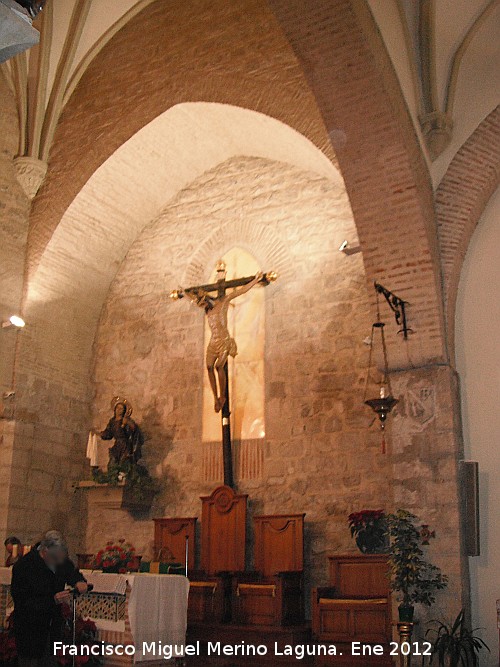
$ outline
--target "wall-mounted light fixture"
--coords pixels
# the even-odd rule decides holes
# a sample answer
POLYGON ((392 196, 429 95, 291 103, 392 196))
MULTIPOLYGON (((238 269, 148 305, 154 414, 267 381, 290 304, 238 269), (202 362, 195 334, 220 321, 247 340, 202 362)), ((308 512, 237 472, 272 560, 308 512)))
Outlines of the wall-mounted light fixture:
POLYGON ((355 246, 351 246, 347 240, 344 240, 340 246, 339 251, 348 256, 359 253, 361 252, 361 248, 359 244, 355 246))
POLYGON ((12 315, 9 319, 9 320, 3 322, 2 324, 2 328, 7 328, 14 327, 19 329, 24 327, 25 323, 24 319, 17 315, 12 315))

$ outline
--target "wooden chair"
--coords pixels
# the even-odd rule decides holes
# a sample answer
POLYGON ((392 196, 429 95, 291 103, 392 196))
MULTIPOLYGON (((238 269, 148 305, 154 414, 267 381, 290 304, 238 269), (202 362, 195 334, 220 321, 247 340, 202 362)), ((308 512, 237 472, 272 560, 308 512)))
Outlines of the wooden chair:
POLYGON ((329 556, 330 582, 331 586, 326 588, 315 588, 312 592, 312 625, 313 635, 320 641, 339 643, 357 641, 368 643, 387 644, 391 641, 391 600, 389 586, 387 556, 382 554, 373 555, 355 554, 353 555, 329 556))
POLYGON ((217 623, 231 621, 231 584, 233 574, 243 572, 245 568, 245 549, 246 533, 247 495, 236 494, 229 486, 219 486, 209 497, 202 497, 201 558, 201 571, 190 573, 190 590, 188 612, 188 623, 217 623))
POLYGON ((188 573, 195 568, 196 542, 196 526, 197 518, 191 517, 189 518, 162 518, 154 519, 154 549, 155 557, 159 560, 168 560, 161 554, 169 554, 168 559, 185 565, 186 549, 186 537, 188 542, 188 573))
POLYGON ((238 624, 275 626, 298 625, 304 621, 303 581, 304 521, 305 513, 292 515, 254 516, 254 530, 255 536, 254 561, 256 572, 236 577, 233 586, 233 620, 238 624))

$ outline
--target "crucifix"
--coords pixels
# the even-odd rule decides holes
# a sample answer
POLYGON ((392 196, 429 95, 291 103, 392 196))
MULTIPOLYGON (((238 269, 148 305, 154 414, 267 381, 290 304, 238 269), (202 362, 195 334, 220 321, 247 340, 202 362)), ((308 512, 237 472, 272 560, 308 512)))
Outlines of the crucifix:
POLYGON ((237 353, 236 343, 229 333, 227 317, 230 302, 259 284, 266 286, 277 279, 276 272, 259 273, 254 276, 226 280, 226 264, 220 259, 216 266, 216 282, 172 291, 169 296, 175 301, 186 296, 196 305, 204 310, 211 332, 211 337, 206 352, 206 365, 211 388, 214 396, 214 410, 221 413, 224 484, 234 489, 231 437, 228 366, 229 356, 235 357, 237 353))

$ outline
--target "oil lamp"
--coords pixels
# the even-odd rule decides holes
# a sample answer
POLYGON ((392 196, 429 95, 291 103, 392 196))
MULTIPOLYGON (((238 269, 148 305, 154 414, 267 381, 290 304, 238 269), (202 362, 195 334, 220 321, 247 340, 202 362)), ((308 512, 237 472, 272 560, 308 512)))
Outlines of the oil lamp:
POLYGON ((379 420, 382 432, 382 453, 386 453, 385 428, 385 423, 388 416, 398 401, 392 394, 392 389, 388 369, 388 364, 387 351, 384 331, 385 323, 380 321, 379 303, 377 297, 377 321, 373 323, 371 332, 369 357, 364 397, 364 403, 370 407, 375 413, 379 420), (383 355, 383 375, 380 384, 379 396, 367 399, 368 387, 371 377, 373 353, 376 332, 380 332, 381 343, 383 355))

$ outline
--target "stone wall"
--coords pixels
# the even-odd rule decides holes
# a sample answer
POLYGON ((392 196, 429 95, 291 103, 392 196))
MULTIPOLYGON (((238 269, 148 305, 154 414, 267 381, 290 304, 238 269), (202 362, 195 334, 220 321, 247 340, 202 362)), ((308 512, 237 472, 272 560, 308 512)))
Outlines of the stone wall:
MULTIPOLYGON (((186 301, 170 302, 167 294, 172 287, 209 276, 217 258, 237 243, 254 254, 264 269, 279 267, 280 279, 266 290, 266 439, 262 442, 263 468, 260 478, 238 480, 238 489, 249 494, 250 513, 306 512, 306 564, 310 585, 326 582, 326 554, 356 550, 345 522, 349 512, 367 507, 392 509, 397 504, 413 509, 426 522, 439 524, 437 546, 443 568, 452 574, 453 596, 461 589, 460 562, 456 547, 458 525, 456 480, 453 467, 457 457, 452 392, 441 372, 410 371, 394 381, 404 395, 388 455, 381 454, 381 435, 368 409, 363 406, 363 387, 368 351, 362 340, 369 334, 371 319, 361 254, 348 257, 337 251, 344 238, 357 238, 346 194, 326 179, 282 164, 255 158, 234 158, 199 178, 185 190, 147 228, 131 248, 114 282, 102 314, 95 345, 95 395, 93 414, 95 425, 102 428, 109 417, 111 396, 125 394, 134 405, 134 415, 146 432, 145 463, 165 486, 152 511, 152 516, 200 516, 200 496, 211 492, 221 479, 204 479, 201 431, 203 360, 203 315, 186 301), (412 388, 420 397, 420 387, 432 394, 433 415, 422 417, 417 407, 408 408, 412 388)), ((148 555, 153 535, 150 516, 132 520, 125 512, 115 509, 88 518, 86 550, 95 551, 106 538, 126 536, 148 555)), ((396 327, 388 310, 388 327, 396 327)))
MULTIPOLYGON (((1 71, 0 72, 0 264, 0 322, 4 322, 13 314, 17 314, 21 312, 22 290, 29 207, 29 203, 16 178, 13 161, 17 147, 18 129, 17 115, 13 96, 1 71)), ((16 426, 14 419, 14 398, 11 394, 14 383, 14 361, 17 342, 22 334, 14 329, 0 329, 0 536, 7 532, 7 521, 15 430, 16 426)))
MULTIPOLYGON (((262 443, 264 460, 261 478, 240 480, 239 489, 249 493, 252 512, 307 512, 309 554, 316 577, 325 577, 325 552, 333 548, 353 548, 346 526, 346 514, 361 505, 378 506, 387 502, 386 480, 390 475, 390 460, 380 455, 378 435, 368 429, 372 416, 361 406, 367 351, 363 341, 371 325, 361 255, 347 257, 337 251, 345 237, 355 242, 356 235, 346 193, 322 177, 271 161, 236 157, 201 177, 181 193, 156 221, 149 225, 130 250, 116 278, 103 311, 96 342, 94 422, 101 427, 107 422, 112 395, 126 395, 134 405, 134 414, 148 436, 144 454, 151 471, 164 480, 165 490, 153 512, 157 515, 199 515, 199 495, 211 492, 221 479, 203 481, 203 445, 201 441, 202 385, 204 369, 203 314, 186 301, 170 302, 168 290, 196 276, 192 267, 204 266, 206 280, 219 256, 238 243, 256 257, 263 269, 276 268, 281 279, 266 289, 266 438, 262 443), (353 458, 352 449, 363 454, 353 458)), ((153 528, 133 525, 132 535, 141 549, 153 528)), ((87 548, 94 549, 102 534, 88 536, 87 548)))
POLYGON ((436 563, 449 578, 449 584, 447 590, 437 595, 436 605, 429 610, 419 609, 421 628, 425 631, 424 619, 455 618, 462 606, 469 608, 468 569, 468 559, 463 553, 460 506, 459 461, 463 459, 463 449, 458 380, 456 372, 446 365, 405 370, 394 374, 392 378, 394 393, 400 401, 395 411, 392 426, 392 452, 393 474, 392 486, 395 507, 401 507, 414 513, 436 533, 436 539, 431 539, 426 552, 431 562, 436 563))
POLYGON ((44 531, 54 528, 62 531, 73 549, 78 551, 86 516, 80 511, 79 498, 73 490, 71 481, 81 479, 85 469, 85 436, 89 424, 88 395, 80 396, 68 392, 63 383, 45 381, 18 371, 16 378, 16 419, 14 423, 10 496, 7 528, 8 532, 17 534, 28 543, 33 543, 44 531))

